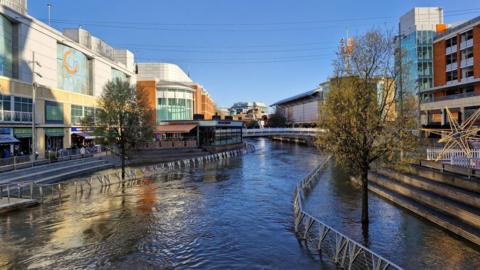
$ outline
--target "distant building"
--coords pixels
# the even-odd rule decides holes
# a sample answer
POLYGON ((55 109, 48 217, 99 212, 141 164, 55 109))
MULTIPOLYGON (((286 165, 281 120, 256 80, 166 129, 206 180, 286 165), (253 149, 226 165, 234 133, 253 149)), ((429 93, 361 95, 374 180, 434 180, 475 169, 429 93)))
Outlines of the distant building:
POLYGON ((265 103, 256 101, 252 102, 238 102, 233 105, 229 110, 231 115, 236 119, 246 121, 254 121, 261 120, 268 115, 268 108, 265 103))
POLYGON ((278 101, 271 105, 273 107, 287 119, 287 125, 298 126, 314 126, 318 124, 321 104, 324 100, 324 96, 330 89, 330 82, 324 82, 314 89, 295 96, 278 101))
MULTIPOLYGON (((445 29, 441 29, 434 41, 433 49, 434 81, 433 87, 421 91, 422 99, 420 106, 421 112, 421 123, 423 127, 436 128, 445 128, 449 126, 447 114, 445 108, 448 107, 451 112, 454 119, 460 123, 464 122, 468 117, 480 107, 480 16, 471 20, 453 27, 445 29)), ((476 125, 480 124, 478 121, 476 125)))
POLYGON ((432 47, 437 25, 443 24, 443 9, 438 7, 415 7, 400 18, 399 29, 399 34, 396 38, 397 53, 396 70, 402 73, 397 79, 396 86, 399 91, 405 93, 409 93, 413 96, 417 96, 420 91, 431 88, 433 84, 433 66, 432 62, 433 56, 433 49, 432 47))

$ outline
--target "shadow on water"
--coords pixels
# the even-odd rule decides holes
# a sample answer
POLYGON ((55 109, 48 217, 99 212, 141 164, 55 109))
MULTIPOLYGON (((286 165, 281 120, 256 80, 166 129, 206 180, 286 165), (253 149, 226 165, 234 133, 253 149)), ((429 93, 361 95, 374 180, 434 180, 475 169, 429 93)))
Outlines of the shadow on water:
MULTIPOLYGON (((66 196, 61 203, 55 200, 38 207, 0 217, 0 267, 41 269, 90 268, 119 269, 333 269, 329 258, 320 259, 318 251, 306 248, 293 234, 292 193, 297 182, 318 164, 323 157, 313 149, 291 144, 274 143, 264 139, 253 140, 259 151, 220 162, 212 162, 200 167, 182 169, 160 175, 154 179, 144 179, 143 184, 123 187, 113 186, 106 189, 92 189, 91 193, 66 196)), ((479 253, 441 230, 389 204, 375 196, 371 196, 370 246, 381 254, 410 269, 453 267, 473 265, 479 253)), ((358 221, 360 196, 343 172, 331 163, 307 199, 307 207, 320 218, 358 241, 363 241, 358 221)))

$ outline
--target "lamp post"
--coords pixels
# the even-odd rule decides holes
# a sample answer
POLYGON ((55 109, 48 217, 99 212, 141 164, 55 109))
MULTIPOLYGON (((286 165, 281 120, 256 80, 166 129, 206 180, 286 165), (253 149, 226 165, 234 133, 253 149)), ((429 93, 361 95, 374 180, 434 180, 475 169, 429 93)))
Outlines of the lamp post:
POLYGON ((37 87, 36 76, 40 77, 40 78, 44 77, 41 74, 36 72, 36 68, 37 64, 40 68, 42 66, 35 59, 35 53, 33 50, 32 55, 32 118, 31 116, 32 124, 32 148, 31 159, 33 168, 36 157, 36 130, 35 126, 36 118, 35 120, 36 104, 36 93, 37 87))

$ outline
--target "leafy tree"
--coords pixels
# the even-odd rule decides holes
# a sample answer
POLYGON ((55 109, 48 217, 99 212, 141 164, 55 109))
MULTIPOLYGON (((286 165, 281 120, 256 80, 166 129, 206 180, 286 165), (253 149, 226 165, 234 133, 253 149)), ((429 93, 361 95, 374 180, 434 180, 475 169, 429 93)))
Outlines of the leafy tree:
POLYGON ((335 73, 331 81, 331 90, 327 95, 322 110, 320 125, 326 132, 318 137, 317 144, 329 153, 354 176, 361 180, 362 210, 361 221, 364 229, 364 233, 368 233, 368 173, 374 163, 384 162, 388 163, 400 161, 400 152, 414 150, 416 137, 411 132, 416 127, 415 112, 415 106, 408 105, 411 99, 403 96, 399 99, 399 94, 395 90, 395 79, 398 74, 395 70, 394 59, 395 48, 393 40, 387 33, 374 30, 356 38, 354 46, 349 50, 340 50, 337 59, 334 63, 335 73), (403 110, 395 110, 397 105, 403 110))
POLYGON ((270 115, 267 122, 268 127, 285 127, 286 125, 287 120, 283 114, 277 109, 278 110, 275 110, 274 114, 270 115))
POLYGON ((125 160, 128 154, 138 143, 152 138, 153 132, 152 115, 152 111, 148 109, 146 98, 142 91, 135 91, 135 89, 129 82, 118 79, 107 83, 104 87, 103 92, 99 100, 99 106, 101 109, 97 119, 96 126, 97 133, 104 137, 107 144, 120 148, 120 153, 122 172, 122 180, 125 176, 125 160))

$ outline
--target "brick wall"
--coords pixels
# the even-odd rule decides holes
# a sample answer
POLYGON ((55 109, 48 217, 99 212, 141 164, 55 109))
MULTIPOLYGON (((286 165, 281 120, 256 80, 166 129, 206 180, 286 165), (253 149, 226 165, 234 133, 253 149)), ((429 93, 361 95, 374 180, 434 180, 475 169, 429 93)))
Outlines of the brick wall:
POLYGON ((476 78, 480 78, 480 25, 478 25, 474 27, 473 31, 474 55, 474 77, 476 78))
POLYGON ((446 44, 445 40, 441 40, 441 41, 434 43, 433 45, 434 61, 433 59, 434 77, 434 87, 441 86, 446 84, 446 55, 445 57, 446 44))

